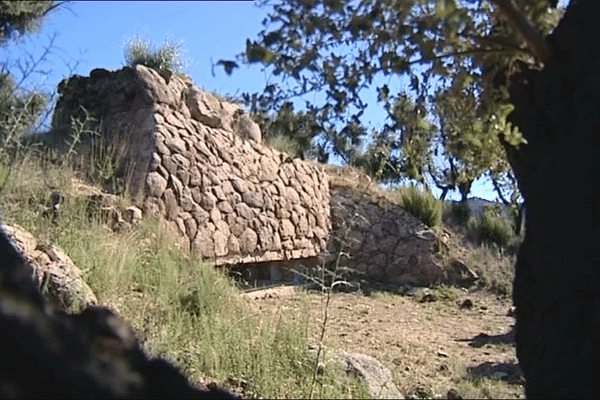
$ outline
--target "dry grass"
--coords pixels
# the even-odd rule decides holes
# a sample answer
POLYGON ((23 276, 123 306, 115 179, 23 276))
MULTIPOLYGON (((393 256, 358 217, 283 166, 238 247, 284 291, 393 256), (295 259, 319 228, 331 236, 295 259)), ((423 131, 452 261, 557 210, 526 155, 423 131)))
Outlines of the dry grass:
MULTIPOLYGON (((438 301, 421 303, 418 298, 379 292, 367 297, 359 293, 336 293, 332 295, 324 345, 328 353, 341 350, 374 356, 392 371, 396 385, 404 396, 416 396, 420 398, 444 398, 449 389, 455 389, 465 398, 522 398, 522 380, 510 382, 502 372, 506 369, 516 371, 514 344, 493 339, 502 338, 509 332, 514 321, 507 313, 511 303, 507 299, 499 298, 488 292, 478 291, 471 293, 463 290, 446 298, 440 296, 438 301), (470 299, 474 304, 471 309, 462 309, 458 306, 466 299, 470 299), (489 343, 485 343, 485 335, 489 335, 489 343)), ((297 291, 292 288, 283 288, 254 292, 246 296, 249 306, 266 317, 276 310, 284 308, 286 315, 297 316, 307 312, 310 316, 309 325, 309 337, 312 344, 319 340, 326 298, 322 293, 297 291)))
MULTIPOLYGON (((9 179, 3 188, 0 204, 4 222, 19 224, 44 243, 52 243, 63 249, 84 273, 86 280, 101 303, 109 305, 134 327, 140 340, 151 355, 167 358, 180 367, 192 381, 245 382, 241 390, 249 397, 257 396, 271 398, 306 398, 311 391, 314 363, 309 351, 307 312, 290 316, 284 308, 276 309, 267 316, 249 310, 240 293, 224 273, 191 254, 169 235, 157 221, 145 219, 141 225, 114 232, 102 223, 98 215, 90 212, 86 193, 98 191, 96 187, 85 190, 68 164, 57 165, 33 157, 13 166, 9 179), (66 200, 61 204, 59 217, 54 221, 45 214, 48 199, 54 190, 59 190, 66 200)), ((367 396, 362 386, 357 383, 343 387, 335 383, 334 374, 327 369, 318 379, 315 393, 324 398, 363 398, 367 396)))
MULTIPOLYGON (((242 295, 223 273, 189 254, 170 238, 156 221, 147 220, 140 226, 115 234, 94 217, 90 218, 78 173, 67 164, 53 164, 32 156, 14 165, 0 198, 4 221, 18 223, 43 242, 52 242, 63 248, 86 274, 87 280, 101 302, 113 305, 134 328, 150 354, 166 357, 181 367, 193 381, 227 381, 230 374, 249 383, 246 394, 277 398, 306 397, 311 390, 314 362, 309 353, 309 346, 318 343, 323 327, 324 295, 293 291, 290 296, 242 295), (42 214, 52 190, 60 190, 65 196, 61 217, 54 223, 42 214)), ((523 382, 510 383, 499 379, 494 366, 511 365, 515 358, 513 344, 489 344, 479 348, 469 345, 478 334, 501 335, 510 330, 512 318, 505 316, 511 302, 505 297, 496 297, 495 293, 508 294, 512 277, 512 256, 503 255, 492 249, 471 244, 459 227, 446 226, 448 237, 446 256, 460 258, 481 276, 479 290, 470 292, 447 286, 434 287, 439 301, 421 304, 413 298, 378 292, 369 297, 359 294, 333 294, 329 308, 330 316, 325 329, 325 347, 327 351, 339 349, 371 355, 391 369, 397 386, 405 396, 442 397, 451 387, 466 397, 519 398, 523 382), (475 305, 471 310, 461 310, 457 305, 468 297, 475 305)), ((354 170, 335 167, 331 186, 352 188, 362 191, 378 204, 399 204, 393 192, 381 189, 354 170)), ((330 370, 319 377, 315 396, 323 398, 351 398, 368 397, 361 385, 339 386, 330 370)))

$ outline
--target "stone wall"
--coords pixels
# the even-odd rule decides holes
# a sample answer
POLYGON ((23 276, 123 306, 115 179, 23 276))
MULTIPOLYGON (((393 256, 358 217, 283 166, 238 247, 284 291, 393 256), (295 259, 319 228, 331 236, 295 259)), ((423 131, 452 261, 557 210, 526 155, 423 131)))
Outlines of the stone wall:
POLYGON ((443 276, 441 261, 436 255, 438 243, 437 236, 420 221, 402 208, 392 204, 375 205, 368 196, 357 191, 340 188, 332 188, 331 208, 334 231, 339 240, 330 242, 328 248, 330 254, 335 254, 341 245, 347 255, 340 258, 340 266, 352 269, 372 280, 398 285, 422 285, 441 280, 443 276))
POLYGON ((216 264, 283 260, 319 256, 326 245, 330 228, 328 175, 315 165, 289 156, 260 144, 260 129, 239 106, 220 100, 194 87, 189 80, 180 78, 167 71, 158 71, 141 66, 112 72, 99 69, 91 72, 89 77, 74 76, 59 85, 59 98, 52 124, 57 128, 70 123, 71 117, 82 118, 84 108, 99 121, 102 134, 118 151, 124 162, 124 174, 132 197, 137 200, 145 213, 162 217, 189 242, 192 249, 215 260, 216 264))
POLYGON ((367 278, 396 284, 413 283, 427 284, 441 278, 441 269, 435 259, 437 236, 407 212, 396 206, 381 207, 371 203, 362 193, 372 186, 371 180, 363 174, 340 167, 323 167, 311 162, 291 158, 286 154, 262 145, 260 129, 240 106, 223 101, 198 89, 187 79, 168 72, 137 66, 112 72, 101 69, 92 70, 89 77, 74 76, 59 84, 59 98, 53 120, 54 128, 69 125, 72 117, 82 120, 87 112, 99 122, 95 124, 123 161, 122 172, 131 195, 146 215, 151 214, 164 219, 173 231, 184 238, 193 250, 213 259, 216 264, 244 264, 271 270, 271 279, 280 279, 290 267, 284 263, 289 260, 304 261, 311 265, 323 261, 318 258, 336 251, 331 232, 341 236, 349 247, 351 258, 342 259, 342 264, 365 274, 367 278))

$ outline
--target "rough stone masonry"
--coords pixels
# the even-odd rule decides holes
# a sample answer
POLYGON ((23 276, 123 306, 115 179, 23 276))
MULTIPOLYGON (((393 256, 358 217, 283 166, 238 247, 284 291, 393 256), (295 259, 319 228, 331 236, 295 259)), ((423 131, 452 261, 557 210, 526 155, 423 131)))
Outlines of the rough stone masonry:
POLYGON ((92 71, 89 78, 73 77, 59 85, 60 98, 53 121, 54 126, 69 125, 72 117, 82 118, 82 106, 100 122, 103 136, 122 151, 130 194, 141 203, 144 213, 163 217, 188 239, 192 249, 215 260, 216 264, 283 260, 319 256, 326 245, 330 229, 328 176, 315 165, 289 156, 260 144, 260 129, 241 108, 197 89, 189 80, 180 78, 166 71, 159 71, 139 65, 114 72, 99 69, 92 71))
MULTIPOLYGON (((113 72, 102 69, 92 70, 89 77, 73 76, 61 82, 58 89, 60 95, 53 119, 53 126, 57 128, 71 124, 72 117, 81 120, 90 115, 95 118, 97 128, 123 161, 123 171, 129 192, 145 214, 164 218, 169 226, 188 241, 192 250, 214 260, 215 265, 287 261, 320 257, 327 248, 332 230, 332 218, 348 218, 344 213, 332 212, 329 174, 318 164, 291 158, 286 154, 262 145, 260 129, 240 106, 223 101, 195 87, 189 79, 177 76, 168 71, 156 70, 139 65, 134 68, 127 67, 113 72)), ((371 205, 363 204, 370 210, 365 215, 373 220, 356 227, 353 239, 366 241, 352 244, 353 256, 343 261, 349 266, 359 267, 361 272, 374 273, 374 278, 397 282, 418 280, 428 282, 441 277, 441 270, 431 257, 436 238, 434 234, 423 234, 427 229, 403 209, 396 207, 394 216, 400 215, 398 232, 386 230, 371 235, 368 225, 379 230, 381 218, 371 205), (383 253, 376 244, 390 244, 383 253), (397 237, 400 230, 407 235, 397 237), (377 243, 366 242, 375 239, 377 243)))

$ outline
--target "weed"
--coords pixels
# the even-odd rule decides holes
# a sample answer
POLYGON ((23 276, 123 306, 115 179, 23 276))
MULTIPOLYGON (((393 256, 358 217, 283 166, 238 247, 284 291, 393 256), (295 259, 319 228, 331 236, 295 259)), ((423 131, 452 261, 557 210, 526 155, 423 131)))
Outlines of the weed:
POLYGON ((272 148, 285 153, 292 157, 298 157, 300 154, 300 147, 298 143, 287 136, 282 134, 271 136, 266 136, 265 139, 264 144, 272 148))
POLYGON ((434 291, 439 299, 454 302, 460 297, 463 293, 460 288, 443 284, 440 284, 433 287, 433 291, 434 291))
POLYGON ((167 70, 177 73, 182 73, 187 66, 187 62, 183 58, 183 42, 177 43, 168 38, 164 40, 163 44, 158 47, 149 40, 139 36, 135 36, 127 40, 124 49, 124 53, 126 65, 133 67, 137 65, 143 65, 151 68, 167 70))

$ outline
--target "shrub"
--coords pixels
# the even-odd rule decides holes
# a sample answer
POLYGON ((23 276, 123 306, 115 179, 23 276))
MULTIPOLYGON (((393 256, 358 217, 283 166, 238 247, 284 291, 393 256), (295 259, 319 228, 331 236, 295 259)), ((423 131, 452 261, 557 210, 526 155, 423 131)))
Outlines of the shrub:
POLYGON ((273 136, 266 136, 265 139, 264 144, 270 147, 285 153, 293 157, 298 157, 300 153, 300 147, 297 142, 294 141, 289 137, 282 134, 280 134, 273 136))
POLYGON ((429 190, 422 190, 413 185, 409 187, 403 187, 399 189, 402 198, 403 208, 419 219, 428 227, 433 228, 441 222, 441 216, 442 212, 441 208, 441 204, 433 195, 429 190))
POLYGON ((167 70, 177 73, 182 73, 188 64, 183 59, 183 42, 176 43, 166 38, 161 46, 157 47, 147 39, 135 35, 133 38, 129 39, 125 45, 124 54, 126 64, 131 67, 138 65, 143 65, 151 68, 167 70))
POLYGON ((465 202, 453 202, 451 206, 451 210, 455 220, 462 226, 467 226, 471 218, 472 213, 467 203, 465 202))
POLYGON ((512 230, 510 224, 498 213, 493 208, 487 207, 483 211, 482 215, 477 218, 474 224, 474 228, 479 232, 483 241, 489 243, 493 243, 502 248, 506 246, 512 238, 512 230))

